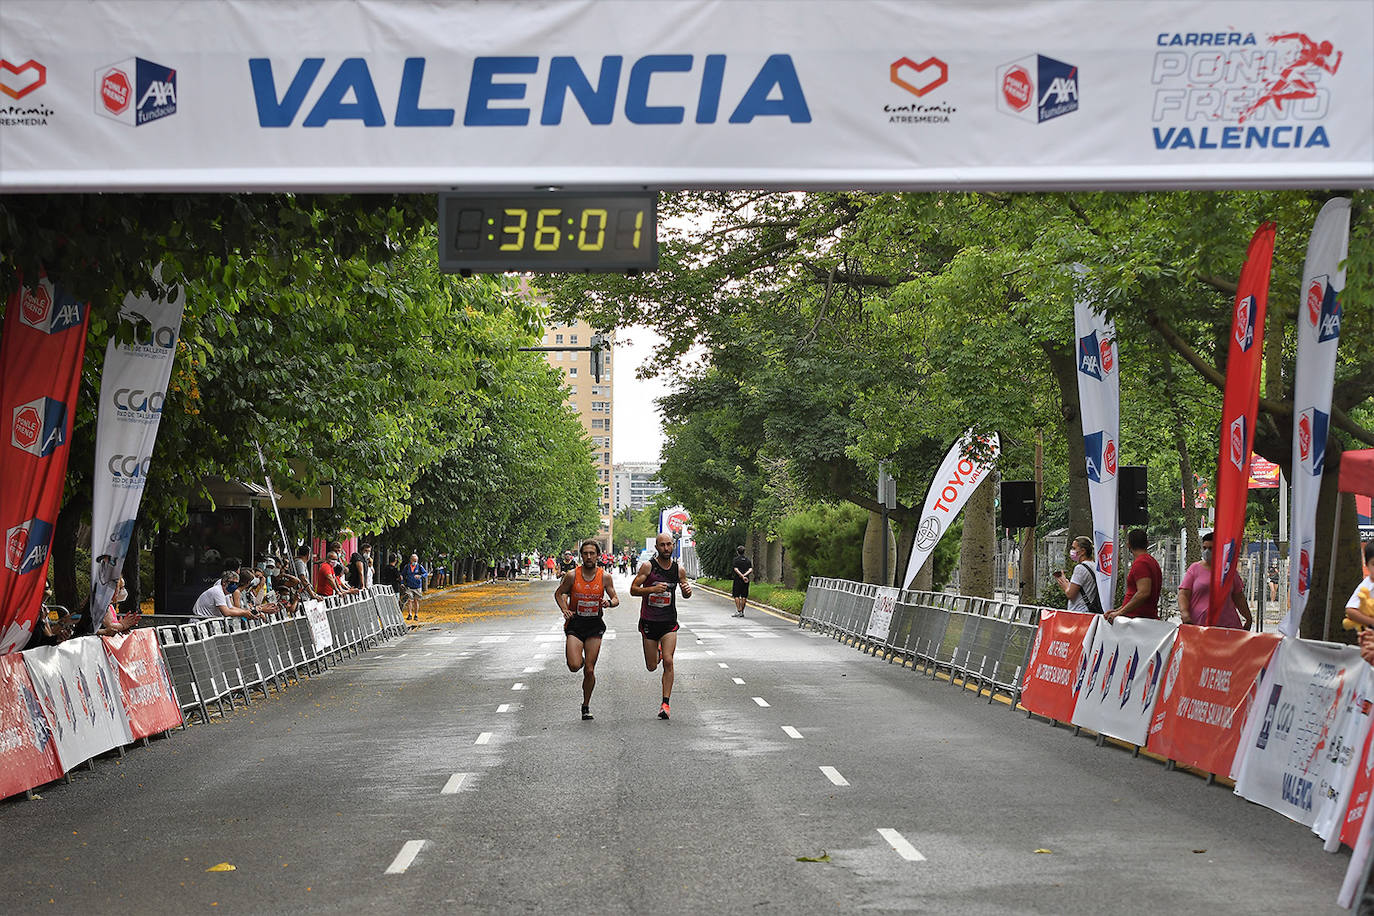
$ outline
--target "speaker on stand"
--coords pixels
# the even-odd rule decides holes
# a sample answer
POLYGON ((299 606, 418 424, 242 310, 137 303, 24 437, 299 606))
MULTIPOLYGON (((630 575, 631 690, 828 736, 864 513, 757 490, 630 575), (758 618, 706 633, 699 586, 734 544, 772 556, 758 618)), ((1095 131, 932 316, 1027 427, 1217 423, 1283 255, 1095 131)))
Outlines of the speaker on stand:
POLYGON ((1123 526, 1145 526, 1149 523, 1148 508, 1147 466, 1121 466, 1118 471, 1118 501, 1119 523, 1123 526))
POLYGON ((1036 526, 1037 518, 1034 481, 1002 481, 1000 498, 1002 514, 1002 528, 1019 529, 1036 526))

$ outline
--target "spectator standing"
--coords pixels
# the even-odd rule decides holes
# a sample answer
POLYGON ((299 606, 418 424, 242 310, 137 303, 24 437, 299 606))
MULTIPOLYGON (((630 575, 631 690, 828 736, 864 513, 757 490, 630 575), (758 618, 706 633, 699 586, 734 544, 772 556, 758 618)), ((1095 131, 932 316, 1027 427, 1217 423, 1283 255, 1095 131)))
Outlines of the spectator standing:
POLYGON ((745 548, 742 544, 736 547, 736 556, 732 563, 732 597, 736 606, 736 610, 732 617, 745 617, 744 610, 747 601, 753 568, 752 563, 745 553, 745 548))
POLYGON ((312 579, 309 566, 310 552, 310 546, 302 546, 297 549, 291 568, 292 575, 299 581, 299 587, 303 589, 306 597, 313 598, 321 597, 314 590, 311 583, 312 579))
POLYGON ((1346 604, 1345 617, 1363 630, 1374 628, 1374 539, 1363 544, 1363 552, 1365 577, 1351 595, 1346 604))
POLYGON ((1281 578, 1280 568, 1277 562, 1272 562, 1267 573, 1267 580, 1269 591, 1269 601, 1277 603, 1278 599, 1279 586, 1281 578))
MULTIPOLYGON (((1191 565, 1185 573, 1179 587, 1178 599, 1182 622, 1201 625, 1207 619, 1210 601, 1211 567, 1213 559, 1214 533, 1210 531, 1202 536, 1202 560, 1191 565)), ((1224 603, 1212 625, 1216 626, 1249 630, 1253 622, 1240 580, 1238 575, 1234 580, 1231 594, 1224 603)))
POLYGON ((405 607, 409 609, 407 613, 407 619, 419 620, 418 609, 428 574, 426 568, 420 564, 417 554, 412 553, 407 564, 401 570, 401 578, 405 591, 405 607))
POLYGON ((352 587, 360 590, 366 587, 368 575, 367 571, 370 560, 371 550, 370 544, 363 543, 359 550, 354 552, 350 557, 348 566, 347 577, 348 584, 352 587))
POLYGON ((1162 571, 1157 561, 1148 551, 1148 538, 1145 530, 1136 528, 1128 532, 1127 543, 1134 559, 1127 574, 1126 589, 1122 605, 1118 608, 1109 611, 1104 615, 1109 622, 1119 617, 1159 619, 1158 601, 1162 591, 1162 571))
POLYGON ((1103 609, 1098 592, 1096 569, 1093 559, 1093 542, 1089 537, 1080 536, 1073 539, 1069 555, 1075 567, 1067 578, 1062 570, 1056 570, 1053 574, 1054 581, 1065 593, 1068 599, 1068 610, 1084 613, 1102 614, 1103 609))

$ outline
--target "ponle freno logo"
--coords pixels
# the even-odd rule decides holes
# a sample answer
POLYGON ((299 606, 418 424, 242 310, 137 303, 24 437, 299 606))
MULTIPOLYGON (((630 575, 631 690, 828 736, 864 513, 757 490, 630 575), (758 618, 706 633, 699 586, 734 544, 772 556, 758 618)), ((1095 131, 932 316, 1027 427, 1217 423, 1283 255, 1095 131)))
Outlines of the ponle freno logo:
POLYGON ((47 322, 52 304, 52 297, 46 286, 40 286, 24 289, 21 299, 21 320, 30 327, 40 328, 47 322))
POLYGON ((47 334, 60 333, 84 323, 85 306, 69 294, 53 285, 46 279, 41 279, 37 285, 24 288, 20 296, 19 317, 21 323, 47 334))
POLYGON ((1039 54, 1034 54, 1000 66, 996 72, 996 95, 998 109, 1004 113, 1036 123, 1041 123, 1077 111, 1079 106, 1079 74, 1077 66, 1039 54))
POLYGON ((177 113, 177 73, 175 69, 141 58, 134 57, 108 65, 95 71, 95 109, 97 113, 130 126, 139 126, 177 113))
POLYGON ((66 427, 66 406, 61 402, 44 396, 13 408, 11 446, 38 457, 46 457, 65 443, 66 427))

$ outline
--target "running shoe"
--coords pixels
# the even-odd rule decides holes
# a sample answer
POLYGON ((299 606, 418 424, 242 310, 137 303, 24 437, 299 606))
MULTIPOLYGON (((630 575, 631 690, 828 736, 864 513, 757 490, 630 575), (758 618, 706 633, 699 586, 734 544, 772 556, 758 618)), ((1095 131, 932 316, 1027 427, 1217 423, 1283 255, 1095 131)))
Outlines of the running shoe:
POLYGON ((667 702, 662 703, 657 717, 664 720, 670 719, 670 708, 667 702))
POLYGON ((584 705, 581 708, 581 719, 585 721, 590 721, 594 718, 590 711, 588 706, 584 705))

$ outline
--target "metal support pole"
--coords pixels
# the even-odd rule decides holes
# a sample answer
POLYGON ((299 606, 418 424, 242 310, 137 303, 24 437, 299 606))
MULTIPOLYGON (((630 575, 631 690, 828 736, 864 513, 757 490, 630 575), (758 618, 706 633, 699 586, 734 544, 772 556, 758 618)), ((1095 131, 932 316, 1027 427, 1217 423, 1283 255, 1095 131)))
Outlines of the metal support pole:
POLYGON ((1325 640, 1329 639, 1334 582, 1334 576, 1336 568, 1337 549, 1342 506, 1341 494, 1338 489, 1335 497, 1336 501, 1335 517, 1332 534, 1327 584, 1326 605, 1323 630, 1320 639, 1325 640))

